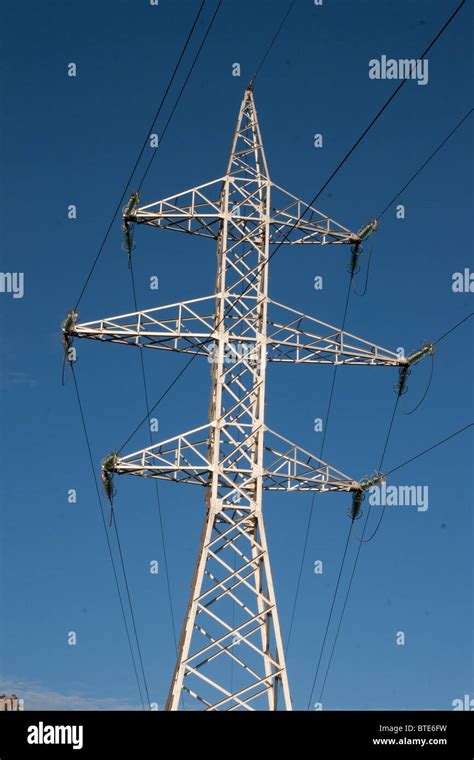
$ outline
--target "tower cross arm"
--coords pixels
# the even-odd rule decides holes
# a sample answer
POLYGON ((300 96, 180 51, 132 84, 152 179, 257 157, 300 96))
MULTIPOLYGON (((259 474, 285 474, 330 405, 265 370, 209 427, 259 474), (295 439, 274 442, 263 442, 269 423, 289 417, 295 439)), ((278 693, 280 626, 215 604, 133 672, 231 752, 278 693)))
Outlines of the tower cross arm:
POLYGON ((344 364, 403 367, 407 365, 407 359, 397 353, 373 343, 298 311, 269 299, 269 312, 267 334, 267 360, 271 362, 327 364, 344 364))
POLYGON ((213 311, 215 295, 163 306, 152 309, 107 317, 95 321, 80 323, 74 322, 68 327, 67 338, 80 338, 128 345, 186 353, 197 353, 209 358, 214 330, 215 319, 213 311))
POLYGON ((272 244, 316 244, 320 245, 337 244, 348 244, 353 245, 360 244, 361 238, 359 234, 348 229, 317 209, 272 182, 272 207, 270 213, 271 235, 272 244))
POLYGON ((266 427, 265 443, 263 489, 273 491, 314 491, 325 492, 329 491, 344 492, 352 492, 360 490, 360 483, 346 475, 296 444, 266 427))
MULTIPOLYGON (((114 457, 113 472, 204 486, 208 485, 211 472, 218 478, 220 495, 225 503, 239 503, 239 497, 245 494, 255 474, 249 464, 250 438, 243 447, 236 441, 234 451, 229 453, 216 465, 209 459, 208 436, 212 422, 180 435, 127 455, 114 457)), ((360 490, 360 484, 356 481, 291 441, 265 427, 263 467, 260 473, 264 490, 294 491, 347 492, 360 490)))
POLYGON ((208 457, 208 436, 210 424, 206 424, 182 434, 124 456, 117 455, 114 460, 113 471, 118 474, 129 474, 141 477, 175 481, 204 486, 208 485, 210 465, 208 457))
POLYGON ((147 205, 135 207, 130 211, 125 210, 123 218, 125 225, 133 224, 144 225, 193 234, 213 239, 217 239, 222 218, 221 202, 223 189, 226 178, 222 177, 147 205))

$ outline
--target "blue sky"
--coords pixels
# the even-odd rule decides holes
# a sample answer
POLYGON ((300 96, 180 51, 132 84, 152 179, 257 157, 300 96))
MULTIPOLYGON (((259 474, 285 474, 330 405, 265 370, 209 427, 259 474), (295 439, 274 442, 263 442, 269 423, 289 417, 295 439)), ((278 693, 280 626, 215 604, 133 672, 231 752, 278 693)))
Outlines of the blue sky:
MULTIPOLYGON (((1 142, 2 272, 25 272, 24 298, 1 293, 1 559, 0 688, 33 695, 31 704, 98 707, 139 704, 72 382, 61 385, 60 323, 77 298, 196 11, 198 2, 161 0, 157 8, 144 1, 29 2, 2 9, 1 142), (68 204, 77 205, 78 219, 67 219, 68 204), (77 646, 67 646, 67 632, 77 632, 77 646), (66 76, 69 62, 77 63, 77 77, 66 76), (77 489, 77 504, 68 504, 67 491, 77 489)), ((325 709, 450 709, 452 700, 472 691, 472 438, 468 432, 394 474, 391 484, 429 485, 429 510, 387 508, 381 530, 363 550, 323 699, 325 709), (395 645, 396 631, 406 632, 406 646, 395 645)), ((418 57, 456 6, 445 0, 334 2, 316 8, 310 0, 298 0, 257 81, 255 97, 272 180, 305 200, 310 200, 398 83, 368 79, 368 61, 384 54, 393 58, 418 57), (313 147, 314 133, 323 134, 323 149, 313 147)), ((472 124, 468 120, 402 196, 407 216, 399 221, 392 206, 376 234, 367 296, 351 299, 346 330, 387 347, 411 350, 435 338, 472 311, 472 293, 452 293, 452 274, 470 266, 472 203, 472 124)), ((429 54, 429 82, 425 87, 409 81, 318 201, 318 208, 353 230, 377 214, 472 105, 471 6, 467 3, 429 54)), ((288 3, 225 1, 142 190, 142 200, 150 202, 223 175, 241 97, 288 3), (241 63, 241 78, 232 76, 232 63, 241 63)), ((116 509, 151 698, 162 707, 175 661, 164 572, 150 576, 149 560, 163 561, 154 489, 148 480, 119 478, 116 509)), ((294 706, 306 707, 348 527, 346 495, 317 495, 288 664, 294 706), (314 560, 324 561, 324 574, 314 575, 314 560)), ((378 466, 394 400, 395 369, 343 367, 339 372, 323 458, 358 479, 378 466)), ((129 347, 78 342, 77 374, 95 460, 122 443, 145 413, 138 352, 129 347)), ((467 322, 439 345, 430 395, 414 416, 397 415, 384 466, 389 469, 472 420, 472 329, 467 322)), ((141 309, 211 294, 214 286, 215 251, 211 242, 147 229, 138 231, 134 265, 141 309), (160 276, 158 294, 147 287, 151 275, 160 276)), ((281 248, 270 264, 270 294, 275 300, 334 324, 341 323, 347 284, 347 249, 281 248), (314 291, 314 276, 323 275, 324 290, 314 291)), ((267 425, 317 455, 322 435, 313 431, 313 418, 325 416, 332 368, 271 366, 267 375, 267 425)), ((286 639, 311 497, 307 493, 266 497, 265 515, 281 622, 286 639)), ((202 490, 162 483, 160 492, 176 621, 180 629, 204 511, 202 490)), ((80 318, 85 321, 133 310, 129 273, 117 221, 81 303, 80 318)), ((159 441, 207 422, 209 366, 196 360, 159 409, 159 441)), ((150 398, 156 400, 187 358, 149 351, 145 358, 150 398)), ((430 368, 427 361, 413 371, 404 405, 410 410, 425 388, 430 368)), ((129 444, 130 452, 148 444, 146 427, 129 444)), ((352 540, 345 579, 358 545, 352 540)))

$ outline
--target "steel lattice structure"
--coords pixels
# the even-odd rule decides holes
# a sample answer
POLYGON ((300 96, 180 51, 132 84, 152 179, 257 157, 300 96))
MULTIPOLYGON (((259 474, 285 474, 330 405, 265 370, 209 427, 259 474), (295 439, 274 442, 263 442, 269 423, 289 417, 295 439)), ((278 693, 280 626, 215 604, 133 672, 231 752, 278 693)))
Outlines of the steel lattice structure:
POLYGON ((277 303, 268 298, 268 265, 271 244, 359 245, 361 237, 272 183, 269 175, 251 85, 241 103, 226 174, 219 179, 146 206, 129 207, 124 216, 125 226, 141 224, 213 238, 217 243, 217 273, 215 294, 208 297, 74 325, 68 335, 168 351, 202 354, 210 362, 212 379, 208 424, 133 453, 115 458, 113 472, 199 485, 205 487, 205 519, 166 709, 177 710, 183 691, 208 710, 291 709, 291 701, 262 510, 263 490, 360 492, 363 485, 267 428, 265 421, 266 362, 407 366, 407 360, 388 350, 277 303), (221 661, 234 663, 231 686, 221 661))

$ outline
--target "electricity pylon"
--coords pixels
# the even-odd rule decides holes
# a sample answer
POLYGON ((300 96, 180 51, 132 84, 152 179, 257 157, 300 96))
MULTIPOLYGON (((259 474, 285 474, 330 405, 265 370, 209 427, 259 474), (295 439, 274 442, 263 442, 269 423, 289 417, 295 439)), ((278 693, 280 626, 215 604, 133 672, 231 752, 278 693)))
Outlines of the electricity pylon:
POLYGON ((115 455, 109 463, 111 472, 199 485, 205 488, 206 515, 178 650, 178 657, 165 709, 177 710, 183 691, 209 710, 291 709, 291 701, 262 510, 263 491, 336 491, 360 494, 365 486, 272 431, 265 424, 266 362, 408 366, 409 359, 271 300, 268 295, 268 266, 271 244, 360 245, 364 231, 355 234, 270 181, 251 85, 241 104, 225 176, 144 207, 134 195, 124 213, 124 231, 130 241, 130 224, 142 224, 211 238, 217 241, 217 273, 215 295, 71 326, 66 335, 204 356, 210 362, 212 379, 208 424, 125 456, 115 455), (302 216, 309 209, 310 220, 302 216))

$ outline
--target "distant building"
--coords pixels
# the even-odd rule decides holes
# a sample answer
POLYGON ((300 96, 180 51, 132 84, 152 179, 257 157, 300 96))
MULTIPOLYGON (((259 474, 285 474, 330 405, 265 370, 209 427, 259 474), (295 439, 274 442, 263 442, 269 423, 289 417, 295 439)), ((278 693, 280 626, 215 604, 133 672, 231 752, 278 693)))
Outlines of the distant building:
POLYGON ((20 711, 24 709, 24 703, 23 699, 19 699, 14 693, 10 696, 6 696, 5 694, 0 694, 0 711, 20 711))

